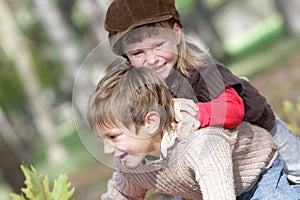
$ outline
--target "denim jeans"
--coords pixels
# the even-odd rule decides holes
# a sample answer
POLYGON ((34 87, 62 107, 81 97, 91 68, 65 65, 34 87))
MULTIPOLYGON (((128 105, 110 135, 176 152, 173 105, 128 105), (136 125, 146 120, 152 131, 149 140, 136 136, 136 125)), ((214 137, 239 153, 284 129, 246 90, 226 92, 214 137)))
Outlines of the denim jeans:
POLYGON ((300 200, 300 186, 294 187, 290 186, 287 179, 286 175, 283 170, 283 162, 279 156, 274 162, 270 168, 264 172, 263 172, 258 181, 250 190, 237 197, 237 200, 300 200))
POLYGON ((295 183, 300 184, 300 138, 295 135, 287 126, 281 119, 276 116, 276 119, 275 126, 270 132, 273 137, 279 145, 280 147, 279 154, 284 163, 284 170, 287 175, 287 178, 291 181, 295 183))

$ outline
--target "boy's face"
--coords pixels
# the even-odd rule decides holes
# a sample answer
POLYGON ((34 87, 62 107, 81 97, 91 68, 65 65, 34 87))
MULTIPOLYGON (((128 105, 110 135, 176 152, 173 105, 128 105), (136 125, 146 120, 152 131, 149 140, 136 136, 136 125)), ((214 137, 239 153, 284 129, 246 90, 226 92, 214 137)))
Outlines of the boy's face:
POLYGON ((152 37, 144 37, 141 42, 129 43, 124 43, 124 48, 125 52, 129 59, 131 63, 134 67, 138 67, 145 66, 150 68, 159 73, 164 80, 169 76, 170 72, 177 62, 178 58, 178 50, 177 46, 180 42, 180 35, 181 29, 178 24, 175 23, 173 29, 159 28, 159 33, 151 36, 152 37))
POLYGON ((122 128, 114 128, 103 130, 100 136, 103 140, 104 148, 104 152, 107 154, 112 154, 115 158, 120 160, 121 162, 125 164, 127 168, 135 168, 142 162, 146 155, 150 155, 159 157, 160 153, 160 148, 161 136, 160 134, 156 134, 152 136, 148 134, 148 127, 142 125, 137 131, 135 126, 130 126, 130 129, 122 128))

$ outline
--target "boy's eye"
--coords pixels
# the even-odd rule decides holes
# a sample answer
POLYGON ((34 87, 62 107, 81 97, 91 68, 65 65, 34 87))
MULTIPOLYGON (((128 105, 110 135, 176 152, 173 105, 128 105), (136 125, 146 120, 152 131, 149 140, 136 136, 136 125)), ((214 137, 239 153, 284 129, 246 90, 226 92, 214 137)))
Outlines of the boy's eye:
POLYGON ((106 133, 104 137, 110 140, 113 140, 117 138, 119 136, 117 135, 113 135, 108 133, 107 135, 106 133))
POLYGON ((114 139, 118 137, 116 136, 112 135, 114 136, 109 136, 110 139, 114 139))
POLYGON ((116 135, 110 135, 107 137, 111 140, 115 140, 119 138, 117 137, 121 136, 118 134, 116 135))

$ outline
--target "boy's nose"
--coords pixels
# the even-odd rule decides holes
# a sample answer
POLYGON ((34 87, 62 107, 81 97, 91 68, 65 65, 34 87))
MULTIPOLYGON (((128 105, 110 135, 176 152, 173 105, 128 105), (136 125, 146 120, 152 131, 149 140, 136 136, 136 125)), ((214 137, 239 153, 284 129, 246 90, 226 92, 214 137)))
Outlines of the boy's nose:
POLYGON ((113 145, 108 141, 109 142, 104 142, 104 153, 107 154, 113 154, 115 149, 113 145))

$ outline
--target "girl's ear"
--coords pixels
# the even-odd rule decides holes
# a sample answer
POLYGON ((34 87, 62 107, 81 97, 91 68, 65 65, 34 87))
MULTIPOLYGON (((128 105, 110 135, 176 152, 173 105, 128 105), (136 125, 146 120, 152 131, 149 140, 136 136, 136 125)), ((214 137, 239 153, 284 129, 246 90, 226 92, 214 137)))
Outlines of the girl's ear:
POLYGON ((154 135, 155 134, 159 131, 160 127, 160 117, 159 113, 155 111, 152 111, 148 113, 145 118, 145 125, 148 130, 148 132, 150 135, 154 135))
POLYGON ((181 26, 177 23, 175 22, 173 26, 173 30, 175 31, 176 43, 178 46, 180 44, 181 40, 181 36, 182 30, 181 26))

